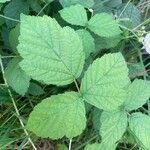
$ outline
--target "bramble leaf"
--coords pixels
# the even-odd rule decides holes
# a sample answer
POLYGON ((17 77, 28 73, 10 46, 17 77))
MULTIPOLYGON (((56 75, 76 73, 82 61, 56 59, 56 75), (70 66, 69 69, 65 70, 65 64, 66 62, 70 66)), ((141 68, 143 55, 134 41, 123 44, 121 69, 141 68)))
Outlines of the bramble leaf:
POLYGON ((139 113, 136 113, 132 114, 129 121, 129 125, 130 129, 133 133, 133 134, 137 140, 141 141, 137 143, 139 144, 139 145, 145 149, 150 149, 150 117, 144 114, 137 112, 139 113))
POLYGON ((66 92, 66 93, 53 96, 49 97, 44 100, 34 108, 34 109, 30 115, 27 126, 27 128, 35 133, 39 136, 45 138, 50 137, 48 138, 56 139, 61 138, 65 136, 70 139, 82 133, 86 125, 85 108, 82 98, 80 98, 78 93, 72 92, 66 92))
POLYGON ((18 50, 20 54, 23 58, 23 60, 20 64, 21 68, 29 75, 34 79, 48 84, 63 85, 68 84, 74 81, 74 79, 79 77, 82 71, 84 63, 85 55, 83 51, 82 42, 77 33, 72 29, 68 27, 61 28, 59 24, 53 19, 47 16, 41 17, 34 17, 22 15, 21 20, 20 33, 18 50))
POLYGON ((114 144, 121 139, 121 138, 126 130, 127 126, 127 117, 126 113, 120 110, 117 110, 108 112, 105 111, 102 113, 100 121, 101 121, 100 132, 101 138, 102 136, 102 141, 105 142, 109 143, 114 144))
POLYGON ((116 150, 116 145, 114 144, 100 143, 101 144, 97 143, 93 143, 95 144, 89 144, 83 149, 86 150, 116 150))
POLYGON ((77 31, 77 32, 80 37, 82 41, 83 47, 86 57, 87 58, 90 54, 90 53, 94 51, 95 47, 94 39, 91 34, 87 31, 82 29, 78 30, 77 31))
POLYGON ((130 111, 136 109, 137 109, 146 103, 146 102, 150 97, 150 81, 140 80, 142 79, 137 79, 135 80, 131 83, 127 89, 127 95, 124 105, 126 109, 130 111))
POLYGON ((89 21, 88 24, 88 28, 96 34, 102 37, 110 37, 115 36, 121 33, 121 31, 119 27, 119 25, 114 19, 113 21, 113 16, 109 14, 105 13, 99 13, 101 14, 97 14, 92 17, 89 21))
POLYGON ((75 4, 79 4, 85 7, 89 8, 93 6, 94 4, 94 0, 59 0, 59 1, 63 7, 68 7, 75 4))
POLYGON ((19 45, 19 40, 18 40, 20 33, 20 25, 18 24, 17 26, 10 31, 9 36, 9 42, 11 47, 14 53, 15 52, 17 54, 18 54, 17 49, 18 43, 19 45))
MULTIPOLYGON (((30 13, 29 12, 29 5, 23 0, 11 0, 11 2, 6 5, 4 9, 4 14, 7 18, 8 17, 15 19, 19 19, 18 20, 20 19, 20 15, 21 13, 26 14, 30 13)), ((16 26, 18 22, 14 21, 9 21, 11 20, 6 19, 6 23, 9 28, 12 28, 16 26)))
POLYGON ((21 95, 23 95, 27 92, 29 85, 30 81, 30 77, 20 68, 19 63, 22 60, 19 58, 14 58, 14 59, 10 61, 6 69, 5 70, 5 76, 8 83, 15 91, 21 95))
POLYGON ((89 103, 99 108, 107 111, 112 110, 114 110, 123 104, 126 94, 125 90, 123 90, 123 89, 130 81, 128 77, 128 69, 126 65, 125 61, 121 53, 116 53, 112 54, 109 54, 105 55, 101 58, 96 59, 93 63, 88 69, 85 73, 81 83, 81 93, 82 93, 85 100, 89 103))
POLYGON ((69 7, 67 7, 61 10, 60 13, 61 17, 67 22, 73 25, 87 26, 86 25, 86 24, 88 21, 86 11, 83 6, 82 6, 78 4, 77 5, 73 5, 69 7))

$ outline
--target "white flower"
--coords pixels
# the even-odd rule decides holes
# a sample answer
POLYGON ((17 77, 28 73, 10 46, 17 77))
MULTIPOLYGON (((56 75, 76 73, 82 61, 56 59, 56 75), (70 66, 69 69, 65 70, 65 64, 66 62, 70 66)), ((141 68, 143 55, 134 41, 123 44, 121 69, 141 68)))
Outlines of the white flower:
POLYGON ((149 33, 145 36, 144 40, 144 44, 143 42, 145 50, 150 54, 150 33, 149 33))

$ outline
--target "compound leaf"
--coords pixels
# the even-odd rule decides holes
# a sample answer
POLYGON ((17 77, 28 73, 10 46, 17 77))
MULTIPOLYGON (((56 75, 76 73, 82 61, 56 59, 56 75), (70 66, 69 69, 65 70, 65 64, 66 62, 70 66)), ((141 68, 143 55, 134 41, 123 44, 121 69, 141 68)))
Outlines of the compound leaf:
POLYGON ((140 80, 142 79, 137 79, 135 80, 131 83, 127 89, 127 96, 125 101, 125 105, 124 103, 126 109, 130 111, 136 109, 137 109, 146 103, 146 102, 150 97, 150 81, 140 80))
POLYGON ((73 5, 69 7, 67 7, 60 11, 60 14, 63 19, 67 22, 73 25, 76 25, 85 26, 88 20, 87 17, 86 11, 83 6, 82 6, 78 4, 77 5, 73 5))
POLYGON ((15 91, 21 95, 23 95, 27 92, 29 85, 30 81, 30 77, 23 71, 19 65, 19 62, 22 60, 19 58, 14 58, 14 59, 10 61, 6 69, 5 70, 5 76, 8 83, 15 91))
POLYGON ((85 73, 81 83, 81 93, 82 93, 85 100, 89 103, 101 109, 103 109, 107 111, 111 110, 115 110, 118 106, 122 105, 125 98, 126 94, 125 90, 122 89, 130 82, 128 76, 128 69, 126 65, 125 61, 121 53, 115 53, 113 54, 109 54, 105 55, 101 58, 96 59, 93 63, 88 69, 85 73))
POLYGON ((101 116, 101 121, 100 134, 102 138, 102 141, 105 142, 111 143, 114 144, 121 139, 121 138, 126 130, 127 126, 127 116, 125 112, 120 110, 114 110, 116 111, 112 111, 108 112, 104 111, 101 116))
POLYGON ((61 28, 54 18, 53 19, 47 16, 41 17, 34 17, 22 15, 21 20, 20 33, 18 50, 20 54, 23 58, 23 60, 20 65, 24 71, 34 79, 49 84, 63 85, 71 83, 74 79, 79 77, 82 71, 84 62, 85 56, 82 45, 82 42, 77 33, 72 29, 68 27, 61 28))
POLYGON ((137 143, 142 147, 144 147, 144 149, 150 149, 150 117, 144 114, 137 112, 139 113, 136 113, 132 114, 129 120, 129 125, 130 129, 137 140, 141 141, 137 143))
POLYGON ((28 129, 32 131, 39 136, 45 138, 50 137, 48 138, 56 139, 61 138, 65 136, 69 138, 72 138, 82 133, 82 132, 86 125, 85 108, 82 98, 80 98, 78 93, 72 92, 68 92, 63 94, 52 96, 44 100, 34 108, 34 109, 30 115, 27 126, 28 129))
POLYGON ((108 37, 115 36, 121 33, 121 31, 119 27, 119 24, 113 19, 112 15, 105 13, 99 13, 101 14, 97 14, 92 17, 89 21, 88 24, 88 28, 96 34, 102 37, 108 37))

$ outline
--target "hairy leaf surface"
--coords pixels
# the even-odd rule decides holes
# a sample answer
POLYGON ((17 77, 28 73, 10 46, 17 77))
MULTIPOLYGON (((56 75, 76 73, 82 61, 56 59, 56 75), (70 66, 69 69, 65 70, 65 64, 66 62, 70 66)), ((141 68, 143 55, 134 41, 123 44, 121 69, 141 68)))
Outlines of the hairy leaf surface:
POLYGON ((24 71, 34 79, 49 84, 63 85, 68 84, 74 81, 74 79, 79 77, 82 71, 85 57, 85 55, 83 51, 82 42, 78 35, 74 30, 69 27, 61 28, 59 24, 53 19, 47 16, 41 17, 34 17, 22 15, 21 20, 22 22, 20 28, 20 33, 18 50, 20 54, 23 58, 23 60, 20 65, 24 71))
POLYGON ((82 6, 78 4, 77 5, 73 5, 69 7, 67 7, 61 10, 60 13, 61 16, 64 20, 73 25, 76 25, 85 26, 88 20, 87 17, 86 11, 83 6, 82 6))
POLYGON ((119 25, 114 19, 113 21, 113 16, 109 14, 105 13, 99 13, 101 14, 97 14, 92 17, 89 21, 88 26, 88 28, 96 34, 102 37, 108 37, 115 36, 121 33, 121 30, 119 29, 119 25))
POLYGON ((130 118, 129 122, 129 126, 131 130, 135 136, 136 139, 137 137, 137 140, 141 141, 137 143, 139 144, 139 145, 145 149, 148 149, 146 150, 150 149, 150 117, 144 114, 140 113, 134 113, 130 118))
POLYGON ((123 57, 120 53, 115 53, 113 54, 109 54, 105 55, 101 58, 96 59, 93 63, 88 69, 85 73, 83 80, 82 78, 81 87, 81 93, 82 93, 85 100, 89 103, 101 109, 108 110, 115 110, 118 106, 122 105, 125 98, 126 94, 125 90, 122 89, 130 82, 128 76, 128 70, 125 61, 123 57))
POLYGON ((146 102, 150 97, 150 81, 140 80, 142 79, 137 79, 135 80, 131 83, 127 89, 127 96, 125 101, 125 105, 124 103, 126 109, 130 111, 136 109, 137 109, 146 103, 146 102))
POLYGON ((50 138, 54 139, 63 138, 61 137, 65 136, 68 138, 72 138, 82 133, 86 125, 85 108, 83 100, 79 97, 78 93, 72 92, 66 92, 66 93, 53 96, 44 100, 34 108, 34 109, 30 115, 27 126, 27 128, 35 133, 39 136, 45 138, 49 137, 50 138))
POLYGON ((121 138, 126 130, 127 126, 127 117, 126 113, 120 110, 114 110, 116 111, 112 111, 108 112, 104 111, 101 116, 101 121, 100 134, 102 138, 102 142, 103 141, 114 144, 121 139, 121 138))

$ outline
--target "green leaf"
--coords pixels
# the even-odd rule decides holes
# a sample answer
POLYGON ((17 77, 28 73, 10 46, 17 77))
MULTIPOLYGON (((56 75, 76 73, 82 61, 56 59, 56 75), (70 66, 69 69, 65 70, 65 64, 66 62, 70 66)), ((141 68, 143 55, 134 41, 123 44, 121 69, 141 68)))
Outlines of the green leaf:
POLYGON ((80 37, 82 41, 83 47, 86 57, 87 58, 90 54, 90 53, 94 51, 95 47, 94 39, 91 34, 87 31, 83 29, 79 29, 81 30, 77 30, 77 32, 80 37))
POLYGON ((130 3, 128 5, 124 4, 121 5, 118 9, 118 17, 123 10, 122 16, 121 14, 120 18, 129 18, 132 22, 133 28, 137 26, 141 23, 141 13, 140 12, 134 4, 130 3))
POLYGON ((101 50, 104 49, 109 49, 114 47, 118 45, 117 44, 121 41, 122 36, 121 38, 121 35, 119 35, 111 37, 106 38, 102 37, 99 36, 94 34, 95 44, 95 50, 96 52, 101 50))
POLYGON ((17 49, 18 43, 19 45, 19 40, 18 40, 20 33, 20 25, 18 24, 17 26, 10 31, 9 36, 9 40, 10 46, 15 53, 18 54, 17 49))
POLYGON ((85 73, 83 80, 82 78, 81 87, 81 93, 82 93, 85 100, 89 103, 101 109, 103 109, 107 111, 112 110, 114 110, 123 104, 126 94, 125 90, 122 89, 130 82, 128 76, 128 69, 126 65, 125 61, 121 53, 115 53, 113 54, 109 54, 105 55, 101 58, 96 59, 93 63, 88 69, 85 73))
POLYGON ((116 111, 112 111, 108 112, 104 111, 101 116, 101 121, 100 134, 102 138, 103 143, 104 141, 109 143, 114 144, 121 139, 121 138, 126 130, 127 126, 127 117, 126 113, 120 110, 114 110, 116 111))
POLYGON ((15 91, 21 95, 23 95, 27 92, 29 85, 30 81, 30 77, 20 68, 19 63, 22 60, 19 58, 14 58, 14 59, 10 61, 6 69, 5 70, 5 76, 8 83, 15 91))
POLYGON ((30 115, 27 126, 28 129, 32 131, 37 135, 44 138, 50 137, 48 138, 56 139, 61 138, 65 136, 70 139, 82 133, 86 125, 85 108, 82 98, 80 98, 78 93, 72 92, 68 92, 63 94, 52 96, 51 97, 44 100, 34 108, 34 109, 30 115))
POLYGON ((15 142, 15 139, 12 139, 4 136, 0 136, 0 150, 4 150, 8 149, 8 146, 14 142, 15 142))
POLYGON ((112 15, 105 13, 99 13, 101 14, 97 14, 92 17, 89 21, 88 24, 88 28, 96 34, 102 37, 108 37, 115 36, 121 33, 121 31, 119 27, 119 24, 114 20, 112 15))
POLYGON ((93 125, 95 130, 98 131, 100 130, 100 126, 101 124, 100 120, 102 112, 103 111, 95 107, 93 111, 92 112, 92 119, 93 125))
POLYGON ((110 145, 106 143, 99 143, 101 144, 97 143, 93 143, 95 144, 89 144, 83 149, 86 150, 116 150, 116 145, 115 144, 111 145, 110 143, 110 145))
POLYGON ((0 3, 4 3, 9 1, 11 0, 0 0, 0 3))
POLYGON ((122 4, 122 0, 108 0, 110 1, 106 2, 106 6, 109 7, 114 8, 112 7, 116 7, 122 4))
POLYGON ((35 96, 40 95, 45 93, 41 86, 38 85, 38 84, 31 82, 28 90, 29 94, 34 95, 35 96))
MULTIPOLYGON (((11 18, 16 19, 18 19, 19 21, 20 15, 21 13, 26 14, 30 13, 29 12, 29 7, 27 3, 23 0, 12 0, 4 9, 4 15, 11 18)), ((6 19, 6 23, 9 28, 12 28, 16 26, 18 22, 12 21, 6 19)))
POLYGON ((3 88, 1 85, 0 90, 0 104, 4 104, 12 102, 11 101, 7 88, 4 86, 3 88))
POLYGON ((84 63, 85 55, 83 50, 82 43, 77 33, 72 29, 68 27, 61 28, 54 18, 53 19, 47 16, 41 17, 34 17, 22 15, 21 19, 21 23, 20 30, 21 34, 19 38, 19 43, 18 50, 20 54, 23 58, 23 60, 20 65, 24 71, 34 79, 49 84, 63 85, 68 84, 74 81, 74 79, 79 77, 82 71, 84 63))
POLYGON ((141 142, 138 142, 139 145, 145 149, 148 149, 146 150, 150 149, 150 117, 144 114, 140 113, 136 113, 132 114, 129 121, 129 125, 130 129, 134 135, 136 139, 140 141, 141 142))
POLYGON ((59 0, 59 1, 63 7, 68 7, 75 4, 79 4, 85 7, 89 8, 93 6, 94 4, 94 0, 59 0))
POLYGON ((148 76, 147 71, 146 73, 145 66, 144 68, 142 63, 134 63, 132 64, 128 64, 129 72, 130 79, 131 78, 133 78, 145 75, 148 76))
POLYGON ((137 109, 146 103, 146 102, 150 97, 150 81, 140 80, 141 79, 137 79, 135 80, 131 83, 127 89, 127 95, 124 106, 125 106, 126 109, 130 111, 136 109, 137 109))
MULTIPOLYGON (((37 13, 39 13, 40 12, 42 8, 40 4, 40 1, 38 0, 27 0, 27 2, 32 10, 36 12, 37 13)), ((39 14, 44 15, 44 13, 42 12, 39 14)))
POLYGON ((60 13, 61 17, 67 22, 73 25, 86 26, 86 25, 88 21, 86 11, 83 6, 82 6, 78 4, 77 5, 73 5, 69 7, 67 7, 61 10, 60 13))

